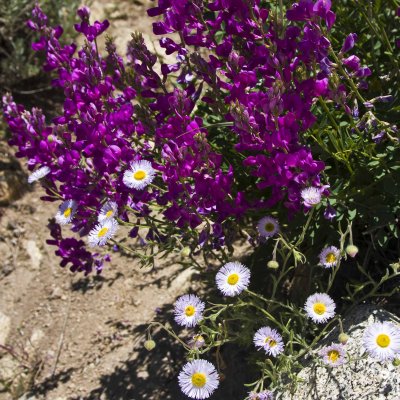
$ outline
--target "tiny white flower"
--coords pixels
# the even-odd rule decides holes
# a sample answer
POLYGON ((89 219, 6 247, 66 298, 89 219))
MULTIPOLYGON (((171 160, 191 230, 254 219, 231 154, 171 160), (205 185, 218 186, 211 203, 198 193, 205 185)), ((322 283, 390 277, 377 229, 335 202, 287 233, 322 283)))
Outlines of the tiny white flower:
POLYGON ((155 176, 155 171, 152 166, 150 162, 145 160, 131 162, 130 169, 124 172, 123 179, 123 183, 130 188, 136 189, 138 190, 142 190, 148 185, 152 182, 155 176))
POLYGON ((337 265, 339 263, 340 259, 340 250, 334 246, 330 246, 325 248, 324 247, 319 256, 321 266, 322 265, 326 268, 330 268, 337 265))
POLYGON ((100 223, 96 225, 96 227, 92 229, 89 233, 88 238, 88 242, 91 247, 97 246, 104 246, 109 239, 114 236, 119 227, 118 222, 113 218, 111 219, 107 219, 100 223))
POLYGON ((117 214, 118 208, 117 203, 116 203, 112 201, 109 201, 105 203, 101 209, 98 218, 98 222, 102 222, 108 219, 115 218, 113 217, 117 214))
POLYGON ((303 189, 301 192, 301 196, 303 200, 303 204, 307 207, 312 207, 320 203, 321 201, 321 193, 319 189, 314 187, 310 187, 303 189))
POLYGON ((283 352, 284 348, 284 344, 281 336, 276 330, 269 327, 263 327, 258 329, 254 336, 253 341, 256 347, 260 349, 264 349, 267 354, 275 357, 283 352))
POLYGON ((190 294, 179 297, 175 303, 174 310, 175 316, 175 320, 179 325, 188 327, 192 327, 198 324, 198 323, 203 317, 203 312, 205 308, 205 303, 201 301, 199 297, 195 295, 190 294))
POLYGON ((330 366, 335 367, 339 366, 346 362, 346 353, 344 345, 340 344, 336 344, 332 343, 330 346, 326 346, 324 347, 319 351, 319 355, 321 356, 324 363, 325 364, 330 366))
POLYGON ((178 379, 180 387, 183 393, 189 397, 195 399, 206 399, 210 397, 217 388, 219 384, 219 376, 213 364, 205 360, 200 359, 191 361, 184 365, 183 369, 179 374, 178 379))
POLYGON ((335 315, 335 309, 336 305, 330 296, 324 293, 315 293, 307 298, 305 305, 305 310, 309 318, 311 318, 314 322, 319 323, 325 323, 335 315))
POLYGON ((279 231, 279 224, 278 222, 275 218, 268 216, 261 218, 259 222, 258 223, 257 227, 260 235, 267 238, 272 237, 278 233, 279 231))
POLYGON ((363 339, 363 344, 367 351, 372 357, 382 361, 392 360, 396 358, 400 357, 400 327, 390 322, 377 322, 367 327, 364 332, 363 339))
POLYGON ((77 203, 73 200, 66 200, 61 204, 57 213, 55 217, 57 223, 64 225, 70 223, 76 212, 77 207, 77 203))
POLYGON ((220 269, 216 275, 216 283, 219 290, 226 296, 235 296, 239 294, 249 286, 250 276, 250 270, 242 264, 238 262, 229 262, 220 269))
POLYGON ((28 178, 28 183, 32 183, 39 180, 47 175, 51 172, 50 168, 47 166, 43 166, 32 173, 28 178))

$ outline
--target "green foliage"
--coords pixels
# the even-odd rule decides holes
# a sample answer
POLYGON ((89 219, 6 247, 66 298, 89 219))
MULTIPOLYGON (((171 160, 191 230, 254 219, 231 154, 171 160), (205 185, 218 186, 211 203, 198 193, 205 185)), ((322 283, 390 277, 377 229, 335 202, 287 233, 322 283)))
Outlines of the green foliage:
MULTIPOLYGON (((33 90, 40 90, 49 85, 49 78, 44 75, 41 71, 42 61, 34 52, 31 48, 31 44, 34 39, 33 34, 26 25, 26 21, 30 18, 31 11, 34 6, 35 2, 31 0, 0 0, 0 92, 11 91, 15 88, 14 93, 24 94, 33 90)), ((64 32, 64 41, 70 41, 75 35, 72 24, 75 22, 75 11, 80 4, 80 0, 71 0, 67 2, 60 0, 43 0, 39 2, 53 25, 61 25, 67 27, 68 31, 64 32)))

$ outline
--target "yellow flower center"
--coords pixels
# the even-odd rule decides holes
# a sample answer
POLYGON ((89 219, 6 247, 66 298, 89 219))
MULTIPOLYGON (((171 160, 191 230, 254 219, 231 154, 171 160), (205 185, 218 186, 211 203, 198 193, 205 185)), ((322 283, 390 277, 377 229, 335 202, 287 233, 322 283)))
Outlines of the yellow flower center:
POLYGON ((325 304, 321 303, 316 303, 313 305, 313 309, 316 314, 321 315, 322 315, 326 312, 326 308, 325 304))
POLYGON ((328 359, 333 363, 336 363, 340 357, 340 353, 336 350, 329 350, 327 354, 328 359))
POLYGON ((191 305, 188 305, 185 309, 185 315, 189 317, 194 315, 195 313, 195 307, 191 305))
POLYGON ((146 172, 142 170, 139 170, 134 173, 134 179, 137 180, 143 180, 146 176, 146 172))
POLYGON ((110 228, 104 227, 98 232, 98 237, 102 237, 106 234, 109 229, 110 228))
POLYGON ((277 342, 269 336, 265 338, 264 342, 270 346, 271 347, 273 347, 277 345, 277 342))
POLYGON ((328 263, 332 263, 336 262, 337 259, 335 254, 333 253, 328 253, 326 256, 326 262, 328 263))
POLYGON ((273 232, 275 228, 274 224, 270 222, 268 222, 267 224, 266 222, 265 229, 268 232, 273 232))
POLYGON ((113 210, 109 210, 106 214, 106 218, 110 218, 113 214, 113 210))
POLYGON ((72 210, 71 208, 67 208, 64 212, 63 214, 65 218, 67 218, 71 215, 72 211, 72 210))
POLYGON ((390 344, 390 338, 388 335, 384 334, 379 334, 376 339, 376 342, 379 347, 385 348, 389 346, 390 344))
POLYGON ((237 284, 237 283, 239 280, 239 275, 235 273, 233 273, 228 276, 227 281, 229 285, 233 285, 237 284))
POLYGON ((200 373, 198 372, 193 374, 191 379, 192 383, 195 387, 200 388, 204 387, 206 383, 206 376, 204 373, 200 373))

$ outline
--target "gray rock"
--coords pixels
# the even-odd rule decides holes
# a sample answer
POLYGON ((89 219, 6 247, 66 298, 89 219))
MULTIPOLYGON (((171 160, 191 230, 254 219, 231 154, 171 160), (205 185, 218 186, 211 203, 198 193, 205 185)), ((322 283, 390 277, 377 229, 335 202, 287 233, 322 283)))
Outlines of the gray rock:
POLYGON ((31 240, 27 240, 24 244, 25 249, 27 252, 30 258, 32 270, 38 270, 40 267, 43 256, 35 241, 31 240))
POLYGON ((9 317, 6 315, 0 312, 0 345, 5 345, 9 334, 11 325, 11 321, 9 317))
MULTIPOLYGON (((299 382, 296 390, 292 393, 288 392, 276 394, 276 400, 380 400, 400 400, 400 367, 396 367, 390 362, 380 362, 370 357, 365 357, 365 350, 362 344, 362 339, 365 328, 374 322, 390 321, 398 323, 399 319, 387 311, 370 306, 359 306, 343 321, 344 331, 351 337, 346 345, 347 356, 351 356, 346 363, 340 366, 333 368, 325 366, 318 361, 319 357, 314 357, 309 361, 304 359, 305 367, 298 375, 299 382)), ((334 328, 322 342, 316 351, 320 350, 323 346, 329 345, 333 342, 338 343, 339 328, 334 328)))

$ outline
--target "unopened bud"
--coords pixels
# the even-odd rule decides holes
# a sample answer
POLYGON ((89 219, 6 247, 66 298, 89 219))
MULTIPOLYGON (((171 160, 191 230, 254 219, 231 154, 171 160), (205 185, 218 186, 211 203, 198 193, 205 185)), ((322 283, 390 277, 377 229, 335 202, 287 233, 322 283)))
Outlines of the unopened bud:
POLYGON ((191 251, 190 247, 184 247, 181 251, 181 256, 187 258, 185 257, 189 257, 191 253, 191 251))
POLYGON ((341 333, 340 335, 339 333, 338 339, 341 344, 346 344, 350 338, 349 335, 345 334, 346 333, 341 333))
POLYGON ((271 269, 275 269, 279 268, 279 263, 275 260, 271 260, 267 263, 267 267, 271 269))
POLYGON ((154 340, 146 340, 144 343, 144 347, 149 351, 153 350, 156 346, 156 344, 154 340))
POLYGON ((400 366, 400 360, 399 358, 395 358, 392 363, 393 365, 393 366, 397 367, 400 366))
POLYGON ((347 255, 348 255, 353 258, 357 255, 359 250, 357 246, 353 245, 349 245, 346 247, 346 251, 347 255))

